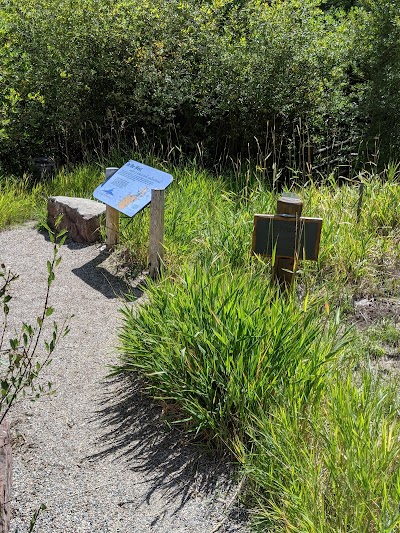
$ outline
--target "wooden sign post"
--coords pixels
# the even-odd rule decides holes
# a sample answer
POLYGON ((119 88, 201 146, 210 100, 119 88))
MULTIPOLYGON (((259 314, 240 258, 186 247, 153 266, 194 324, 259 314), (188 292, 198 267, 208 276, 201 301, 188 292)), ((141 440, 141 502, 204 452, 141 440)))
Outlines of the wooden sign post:
POLYGON ((322 225, 322 218, 301 217, 303 203, 297 195, 286 194, 279 198, 277 204, 277 215, 271 215, 255 214, 254 222, 252 250, 255 254, 274 258, 273 270, 274 276, 281 285, 290 286, 297 268, 299 260, 317 260, 319 251, 320 237, 322 225))
MULTIPOLYGON (((109 250, 117 244, 119 243, 119 211, 109 205, 106 205, 106 246, 108 250, 109 250)), ((117 172, 118 167, 107 167, 105 173, 106 181, 117 172)))
POLYGON ((160 273, 163 259, 164 217, 164 189, 169 186, 173 179, 171 175, 159 170, 145 165, 136 161, 129 161, 120 168, 112 167, 106 169, 106 180, 97 187, 93 194, 96 199, 100 200, 106 204, 106 245, 108 250, 119 243, 119 211, 132 218, 149 204, 151 205, 150 214, 150 248, 149 252, 150 272, 151 277, 155 278, 160 273))
MULTIPOLYGON (((288 257, 276 256, 273 268, 274 276, 280 283, 289 285, 292 283, 292 279, 296 270, 297 263, 296 250, 294 257, 288 257)), ((296 222, 296 226, 298 224, 302 213, 303 203, 299 197, 280 197, 277 201, 277 214, 290 216, 295 218, 296 222)))

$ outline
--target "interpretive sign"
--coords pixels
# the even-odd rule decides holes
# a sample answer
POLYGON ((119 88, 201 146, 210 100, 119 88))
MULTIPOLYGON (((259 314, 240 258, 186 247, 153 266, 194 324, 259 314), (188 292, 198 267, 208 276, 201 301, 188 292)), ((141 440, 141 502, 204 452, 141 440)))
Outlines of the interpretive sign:
POLYGON ((159 170, 132 160, 125 164, 95 189, 93 195, 96 199, 121 212, 130 217, 135 215, 151 202, 151 190, 164 190, 174 180, 171 175, 159 170))
POLYGON ((322 223, 322 219, 318 218, 300 217, 286 215, 265 215, 255 214, 254 219, 253 244, 253 253, 270 257, 274 255, 278 257, 294 258, 310 260, 317 260, 318 256, 322 223))

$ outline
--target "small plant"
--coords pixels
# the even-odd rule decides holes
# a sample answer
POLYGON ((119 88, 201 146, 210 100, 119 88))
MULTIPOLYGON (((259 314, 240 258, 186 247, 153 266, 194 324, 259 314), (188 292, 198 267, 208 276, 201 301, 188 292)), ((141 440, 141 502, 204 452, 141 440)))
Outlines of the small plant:
POLYGON ((400 350, 400 330, 394 321, 386 318, 370 326, 363 334, 360 340, 364 345, 370 357, 377 358, 385 356, 392 357, 398 357, 400 350))
POLYGON ((48 272, 46 293, 42 310, 33 324, 24 322, 19 332, 8 339, 8 331, 12 284, 18 279, 18 275, 14 273, 3 264, 0 267, 0 303, 3 316, 2 325, 0 333, 0 423, 2 422, 18 398, 25 396, 35 400, 43 393, 50 393, 53 389, 50 381, 45 387, 38 379, 43 369, 50 364, 52 355, 58 343, 70 330, 66 319, 61 328, 54 321, 49 340, 43 340, 44 354, 40 342, 43 336, 45 324, 54 311, 49 302, 50 289, 55 278, 55 270, 61 260, 59 249, 66 239, 66 229, 56 234, 49 229, 49 234, 53 247, 53 258, 47 261, 47 268, 48 272))

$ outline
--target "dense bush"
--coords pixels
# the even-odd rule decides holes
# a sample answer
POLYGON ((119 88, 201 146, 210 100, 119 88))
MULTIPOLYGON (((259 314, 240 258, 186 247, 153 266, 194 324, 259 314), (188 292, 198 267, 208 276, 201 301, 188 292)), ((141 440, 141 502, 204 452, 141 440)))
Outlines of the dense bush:
POLYGON ((375 143, 381 154, 383 160, 397 160, 400 143, 399 123, 400 117, 400 68, 400 4, 399 0, 362 0, 363 9, 359 8, 355 13, 360 27, 359 36, 359 47, 355 53, 356 75, 360 81, 360 115, 368 118, 365 123, 369 139, 376 139, 375 143))
POLYGON ((348 14, 318 0, 265 2, 257 0, 234 2, 224 0, 209 2, 167 0, 70 0, 3 0, 0 18, 0 155, 4 165, 24 164, 30 156, 45 153, 72 159, 93 148, 107 150, 109 146, 132 140, 144 128, 149 135, 179 143, 188 150, 201 144, 211 160, 225 152, 235 153, 269 136, 270 147, 281 159, 266 156, 266 163, 300 164, 304 155, 300 144, 333 145, 350 138, 359 139, 366 127, 361 115, 368 116, 367 95, 374 96, 377 103, 373 131, 386 123, 378 111, 382 109, 382 92, 389 97, 395 91, 397 55, 389 57, 383 81, 378 90, 376 62, 385 63, 380 52, 396 39, 394 1, 385 15, 379 15, 380 0, 357 8, 364 16, 348 14), (393 31, 386 34, 380 23, 382 16, 393 31), (370 27, 373 46, 367 40, 370 27), (361 114, 360 95, 364 96, 361 114))

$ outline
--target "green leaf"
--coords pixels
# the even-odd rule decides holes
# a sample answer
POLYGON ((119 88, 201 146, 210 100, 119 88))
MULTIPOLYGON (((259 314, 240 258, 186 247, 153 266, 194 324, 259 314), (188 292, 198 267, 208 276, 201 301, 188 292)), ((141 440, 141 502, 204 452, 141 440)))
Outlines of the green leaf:
POLYGON ((57 235, 56 237, 58 241, 59 240, 63 237, 67 235, 67 229, 62 229, 57 235))
POLYGON ((13 338, 9 339, 9 341, 10 345, 12 349, 13 350, 17 350, 18 346, 19 346, 19 342, 17 338, 13 338))
POLYGON ((50 287, 55 278, 54 272, 52 271, 51 271, 48 277, 48 287, 50 287))
MULTIPOLYGON (((63 218, 63 213, 60 213, 57 217, 55 221, 55 228, 58 228, 63 218)), ((59 233, 61 233, 65 230, 63 230, 59 233)))

